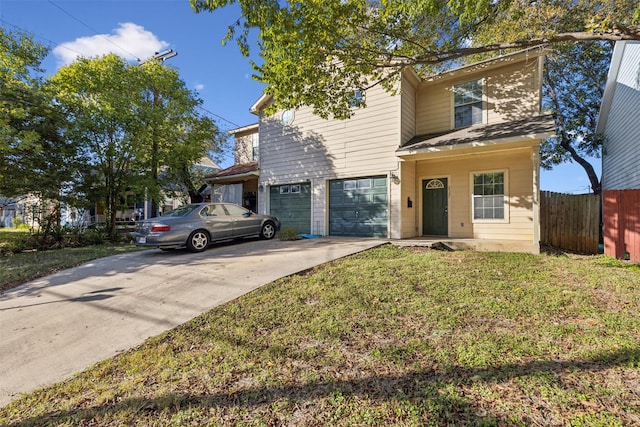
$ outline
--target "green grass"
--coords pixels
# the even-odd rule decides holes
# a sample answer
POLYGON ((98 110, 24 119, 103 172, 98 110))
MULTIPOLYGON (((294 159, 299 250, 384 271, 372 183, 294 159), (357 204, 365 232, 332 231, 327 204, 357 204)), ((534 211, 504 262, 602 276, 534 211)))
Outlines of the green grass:
POLYGON ((102 425, 247 426, 292 425, 378 426, 469 425, 487 426, 520 425, 614 426, 640 425, 640 267, 605 258, 412 250, 387 245, 272 283, 234 301, 218 307, 119 356, 104 361, 65 382, 24 396, 0 410, 0 425, 102 425))
MULTIPOLYGON (((6 290, 23 283, 55 272, 63 269, 72 267, 97 258, 138 250, 135 246, 126 244, 105 244, 91 246, 43 251, 37 251, 33 250, 5 255, 0 255, 0 295, 6 290)), ((29 235, 29 231, 21 231, 13 229, 0 229, 0 244, 11 245, 23 240, 29 235)))

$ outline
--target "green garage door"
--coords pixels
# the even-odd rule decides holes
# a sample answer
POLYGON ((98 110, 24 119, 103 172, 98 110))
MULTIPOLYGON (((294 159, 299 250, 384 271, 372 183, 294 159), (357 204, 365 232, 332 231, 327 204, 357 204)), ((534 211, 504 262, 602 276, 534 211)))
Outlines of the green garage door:
POLYGON ((295 184, 275 186, 270 187, 270 215, 276 216, 281 222, 281 230, 294 229, 299 233, 311 234, 311 187, 310 183, 304 183, 302 184, 295 184))
POLYGON ((387 178, 383 176, 330 181, 329 194, 329 234, 337 236, 382 237, 387 237, 388 200, 387 195, 387 178))

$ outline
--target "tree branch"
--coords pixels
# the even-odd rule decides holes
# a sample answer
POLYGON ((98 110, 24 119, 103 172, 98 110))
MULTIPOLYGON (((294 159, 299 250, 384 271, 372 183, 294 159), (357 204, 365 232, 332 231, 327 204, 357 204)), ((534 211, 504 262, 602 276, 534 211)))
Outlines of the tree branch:
POLYGON ((546 38, 537 38, 512 42, 497 43, 483 46, 457 49, 448 51, 436 52, 431 52, 424 55, 415 57, 408 61, 406 59, 399 61, 398 66, 402 66, 424 64, 436 64, 462 58, 467 56, 501 50, 518 49, 522 49, 547 46, 553 44, 562 42, 595 41, 599 40, 604 41, 640 40, 640 28, 622 28, 618 27, 612 31, 607 33, 573 32, 562 33, 546 38))

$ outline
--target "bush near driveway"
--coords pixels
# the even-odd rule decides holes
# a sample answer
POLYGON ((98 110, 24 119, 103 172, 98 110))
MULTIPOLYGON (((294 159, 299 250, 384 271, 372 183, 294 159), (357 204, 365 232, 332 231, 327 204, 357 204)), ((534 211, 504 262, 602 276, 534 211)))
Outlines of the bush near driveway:
POLYGON ((289 425, 312 426, 394 425, 398 426, 449 425, 546 425, 599 426, 640 425, 640 268, 606 258, 412 250, 388 245, 318 267, 303 274, 281 279, 202 315, 131 350, 103 362, 65 382, 25 396, 0 411, 0 425, 289 425))

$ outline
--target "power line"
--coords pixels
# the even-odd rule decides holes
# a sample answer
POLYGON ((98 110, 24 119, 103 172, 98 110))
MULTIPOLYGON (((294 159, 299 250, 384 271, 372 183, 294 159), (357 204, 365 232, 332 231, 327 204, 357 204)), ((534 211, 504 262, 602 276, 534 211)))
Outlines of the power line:
MULTIPOLYGON (((111 44, 132 56, 132 57, 136 57, 136 55, 128 51, 115 43, 110 39, 101 34, 93 28, 82 21, 55 3, 51 0, 47 0, 51 4, 90 30, 96 35, 101 36, 111 44)), ((61 43, 53 41, 41 35, 34 34, 39 38, 53 44, 57 47, 61 47, 82 56, 84 54, 71 48, 61 43)), ((199 108, 210 115, 230 124, 237 128, 242 127, 234 122, 201 106, 199 108)), ((26 33, 32 33, 32 32, 16 25, 8 22, 0 17, 0 22, 26 33)), ((141 62, 139 58, 137 62, 141 62)))
POLYGON ((236 127, 237 128, 241 127, 241 126, 219 115, 210 111, 205 108, 201 106, 197 108, 199 108, 204 111, 211 115, 216 117, 236 127))
POLYGON ((49 39, 40 34, 37 34, 32 31, 19 26, 9 22, 1 18, 0 17, 0 22, 24 33, 32 35, 37 38, 44 41, 52 44, 57 47, 61 47, 82 56, 82 53, 71 48, 58 42, 49 39))
POLYGON ((50 4, 54 6, 67 15, 76 21, 90 30, 96 35, 100 36, 108 42, 122 51, 125 52, 134 58, 140 60, 136 55, 124 48, 113 42, 110 38, 105 36, 106 35, 101 34, 96 30, 78 18, 76 17, 66 10, 52 1, 53 0, 48 0, 50 4))

